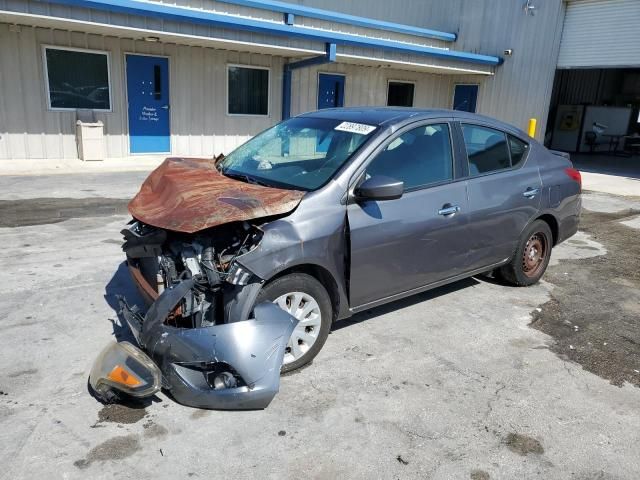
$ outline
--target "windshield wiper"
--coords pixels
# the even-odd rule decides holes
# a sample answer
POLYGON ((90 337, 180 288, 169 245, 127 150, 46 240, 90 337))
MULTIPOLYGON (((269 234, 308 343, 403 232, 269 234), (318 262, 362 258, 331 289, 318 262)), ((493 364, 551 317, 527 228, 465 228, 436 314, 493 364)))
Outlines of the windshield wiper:
POLYGON ((255 178, 245 174, 231 173, 223 171, 221 173, 226 176, 235 179, 240 180, 246 183, 258 185, 265 186, 269 187, 270 185, 262 181, 255 179, 255 178))

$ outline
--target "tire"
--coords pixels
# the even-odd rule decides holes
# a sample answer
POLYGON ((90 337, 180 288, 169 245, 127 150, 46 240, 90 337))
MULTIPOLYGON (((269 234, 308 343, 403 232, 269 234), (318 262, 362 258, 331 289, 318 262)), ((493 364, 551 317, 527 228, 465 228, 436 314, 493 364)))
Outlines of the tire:
POLYGON ((332 303, 326 289, 316 278, 304 273, 293 273, 277 278, 263 287, 256 298, 256 303, 267 301, 276 303, 301 321, 293 332, 286 350, 281 372, 288 372, 299 368, 311 362, 319 352, 325 343, 331 328, 333 314, 332 303), (309 308, 309 312, 304 311, 309 308))
POLYGON ((548 265, 552 249, 553 242, 553 238, 551 230, 548 224, 542 220, 536 220, 526 228, 521 237, 514 255, 511 262, 498 269, 499 277, 507 283, 516 286, 528 286, 536 284, 545 272, 548 265))

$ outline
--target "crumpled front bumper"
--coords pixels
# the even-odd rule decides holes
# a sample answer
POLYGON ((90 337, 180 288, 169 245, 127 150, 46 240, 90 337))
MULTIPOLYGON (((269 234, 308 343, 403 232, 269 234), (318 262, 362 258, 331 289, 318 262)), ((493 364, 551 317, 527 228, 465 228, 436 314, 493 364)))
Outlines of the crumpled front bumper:
POLYGON ((165 324, 165 320, 194 285, 194 279, 189 279, 165 290, 150 307, 144 318, 135 307, 130 307, 124 298, 119 298, 122 313, 138 342, 162 372, 162 384, 179 403, 199 408, 240 410, 266 408, 279 389, 280 371, 287 343, 297 323, 296 319, 272 303, 262 303, 255 306, 253 319, 199 328, 177 328, 165 324))

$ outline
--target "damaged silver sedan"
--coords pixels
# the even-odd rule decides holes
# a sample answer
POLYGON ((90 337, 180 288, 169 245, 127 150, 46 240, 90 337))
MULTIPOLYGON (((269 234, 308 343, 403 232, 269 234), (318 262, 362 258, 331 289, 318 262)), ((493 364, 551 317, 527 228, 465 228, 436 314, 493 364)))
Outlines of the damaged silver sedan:
POLYGON ((519 130, 488 118, 461 112, 379 108, 329 110, 301 115, 270 128, 219 160, 169 158, 149 176, 129 206, 133 219, 123 232, 129 270, 149 308, 145 314, 121 297, 121 311, 144 352, 132 345, 113 344, 97 359, 90 381, 96 393, 106 400, 120 392, 144 398, 164 386, 178 402, 198 407, 228 409, 264 408, 278 391, 280 371, 293 370, 311 361, 324 345, 333 322, 372 307, 480 273, 491 272, 509 284, 524 286, 537 283, 547 267, 552 247, 577 232, 580 207, 580 177, 566 155, 551 152, 519 130))

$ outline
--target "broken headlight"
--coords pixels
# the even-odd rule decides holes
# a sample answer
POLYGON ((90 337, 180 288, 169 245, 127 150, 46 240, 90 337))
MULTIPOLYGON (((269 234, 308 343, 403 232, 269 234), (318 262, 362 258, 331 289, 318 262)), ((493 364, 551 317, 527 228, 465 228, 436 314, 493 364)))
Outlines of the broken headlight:
POLYGON ((116 400, 119 391, 136 398, 148 397, 159 391, 161 387, 161 372, 152 360, 138 348, 128 342, 113 343, 108 345, 97 357, 90 373, 89 382, 94 391, 103 401, 110 402, 116 400))
POLYGON ((225 279, 229 283, 242 286, 247 285, 254 274, 236 261, 234 261, 230 266, 225 279))

